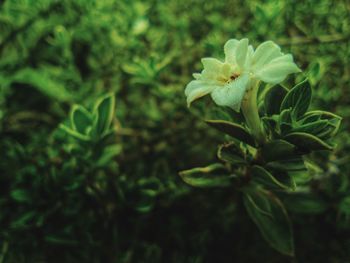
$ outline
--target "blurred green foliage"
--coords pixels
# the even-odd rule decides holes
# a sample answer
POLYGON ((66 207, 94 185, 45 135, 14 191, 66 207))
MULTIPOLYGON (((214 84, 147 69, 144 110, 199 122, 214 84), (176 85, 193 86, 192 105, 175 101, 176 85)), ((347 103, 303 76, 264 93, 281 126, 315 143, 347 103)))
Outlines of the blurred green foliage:
MULTIPOLYGON (((200 57, 222 55, 222 45, 230 38, 248 37, 254 45, 271 39, 294 55, 295 61, 311 78, 314 94, 312 107, 333 112, 344 118, 336 139, 338 146, 334 152, 312 154, 311 188, 297 193, 288 205, 294 226, 297 262, 342 262, 350 260, 350 187, 349 183, 350 163, 350 106, 350 5, 348 1, 314 0, 299 1, 255 0, 202 1, 192 0, 145 1, 109 0, 2 0, 0 4, 0 188, 0 262, 190 262, 286 262, 290 259, 271 250, 242 210, 242 201, 234 191, 218 189, 196 190, 184 184, 178 174, 180 170, 211 163, 216 160, 216 145, 223 141, 222 135, 205 124, 201 119, 214 116, 231 117, 214 106, 210 100, 197 101, 191 110, 187 109, 183 92, 193 73, 200 70, 200 57), (70 111, 77 104, 84 106, 87 112, 93 112, 95 103, 109 93, 115 94, 116 104, 113 126, 115 131, 105 144, 112 148, 85 145, 59 128, 61 123, 69 125, 70 111)), ((285 84, 291 88, 295 80, 289 79, 285 84)))

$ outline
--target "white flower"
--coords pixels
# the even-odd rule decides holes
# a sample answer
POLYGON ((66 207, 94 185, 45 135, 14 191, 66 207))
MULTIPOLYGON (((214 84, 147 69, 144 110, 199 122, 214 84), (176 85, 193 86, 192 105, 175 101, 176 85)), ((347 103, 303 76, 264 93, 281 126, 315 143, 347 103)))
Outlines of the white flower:
POLYGON ((235 39, 231 39, 224 45, 225 61, 223 62, 214 58, 203 58, 202 61, 204 68, 202 72, 193 74, 195 80, 193 80, 186 86, 185 93, 189 105, 195 100, 210 93, 215 103, 221 106, 228 106, 239 112, 242 100, 247 90, 256 82, 261 81, 272 84, 277 84, 281 82, 286 78, 288 74, 300 72, 301 71, 295 64, 291 55, 282 53, 279 46, 271 41, 264 42, 254 51, 253 47, 248 44, 248 39, 243 39, 239 41, 235 39))

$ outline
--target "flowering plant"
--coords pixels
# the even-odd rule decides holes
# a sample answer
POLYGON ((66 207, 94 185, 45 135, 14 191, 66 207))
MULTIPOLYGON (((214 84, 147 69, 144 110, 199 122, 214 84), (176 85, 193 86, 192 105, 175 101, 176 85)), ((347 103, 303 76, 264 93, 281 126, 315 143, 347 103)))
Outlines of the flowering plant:
POLYGON ((188 106, 195 100, 210 93, 212 98, 217 105, 230 107, 238 112, 241 108, 249 127, 258 139, 263 141, 263 133, 262 128, 259 123, 259 117, 257 111, 256 99, 258 87, 261 81, 271 84, 279 84, 286 78, 288 74, 300 72, 301 71, 295 64, 291 55, 282 53, 279 46, 271 41, 264 42, 254 51, 253 47, 248 44, 248 39, 243 39, 239 41, 235 39, 231 39, 224 45, 225 61, 222 62, 214 58, 203 58, 202 61, 204 68, 203 72, 193 74, 195 79, 188 84, 185 90, 188 106))
POLYGON ((254 51, 253 47, 248 44, 248 39, 236 40, 228 40, 224 47, 225 55, 225 62, 212 58, 202 58, 204 69, 201 73, 194 73, 194 79, 187 86, 185 90, 188 105, 209 93, 217 105, 231 108, 236 111, 242 110, 244 121, 240 122, 235 122, 224 120, 206 120, 206 123, 227 135, 231 137, 230 141, 219 146, 217 155, 220 161, 206 167, 196 168, 180 172, 180 175, 186 183, 196 187, 234 187, 241 197, 247 212, 256 225, 267 242, 274 248, 283 254, 294 256, 293 232, 287 210, 282 201, 287 197, 292 197, 297 193, 303 192, 308 187, 312 174, 312 162, 309 157, 311 152, 332 150, 334 146, 331 141, 338 129, 342 118, 332 113, 318 110, 308 111, 311 101, 312 89, 307 79, 299 83, 289 90, 280 84, 289 74, 301 72, 290 54, 283 54, 278 46, 271 41, 264 42, 254 51), (271 85, 262 87, 261 81, 271 85))

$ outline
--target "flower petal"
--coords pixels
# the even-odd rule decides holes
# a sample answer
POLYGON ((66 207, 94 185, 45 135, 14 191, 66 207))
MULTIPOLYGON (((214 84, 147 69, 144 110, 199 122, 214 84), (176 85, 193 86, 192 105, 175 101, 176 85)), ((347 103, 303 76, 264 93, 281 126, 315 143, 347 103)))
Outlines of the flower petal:
POLYGON ((243 69, 246 61, 248 48, 248 42, 249 42, 247 38, 240 40, 237 46, 235 56, 236 62, 240 69, 243 69))
POLYGON ((239 42, 238 40, 234 39, 229 39, 224 46, 225 60, 225 62, 232 64, 234 64, 236 63, 235 60, 236 49, 239 42))
POLYGON ((219 60, 214 58, 203 58, 201 61, 203 65, 205 70, 210 71, 214 71, 218 72, 221 68, 223 64, 224 63, 219 60))
POLYGON ((214 58, 203 58, 201 61, 204 67, 204 69, 201 73, 202 77, 202 79, 206 79, 208 80, 212 79, 216 79, 218 74, 220 74, 220 73, 222 66, 224 63, 214 58))
POLYGON ((187 102, 188 106, 195 100, 206 95, 210 93, 216 88, 219 86, 200 80, 193 80, 187 85, 185 90, 185 94, 187 98, 187 102))
POLYGON ((288 74, 301 72, 301 71, 293 61, 292 55, 288 54, 274 59, 260 70, 255 72, 255 77, 267 83, 274 84, 280 83, 281 82, 286 78, 288 74))
POLYGON ((259 45, 254 53, 252 60, 255 68, 257 69, 265 65, 270 62, 274 59, 283 55, 281 51, 280 52, 280 47, 273 42, 271 41, 267 41, 259 45))
POLYGON ((226 106, 230 107, 236 111, 239 111, 243 97, 248 86, 249 82, 249 75, 247 74, 243 74, 235 80, 221 87, 217 87, 212 91, 211 96, 215 103, 220 106, 226 106))
POLYGON ((250 44, 248 47, 246 60, 244 68, 245 68, 245 72, 246 71, 250 70, 252 62, 252 58, 254 54, 254 50, 252 46, 250 44))

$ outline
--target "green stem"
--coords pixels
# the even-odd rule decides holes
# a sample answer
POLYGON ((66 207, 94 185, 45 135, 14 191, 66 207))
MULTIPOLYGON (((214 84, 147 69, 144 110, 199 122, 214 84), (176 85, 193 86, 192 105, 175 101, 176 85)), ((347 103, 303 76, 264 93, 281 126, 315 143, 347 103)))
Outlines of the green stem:
POLYGON ((246 93, 241 106, 242 112, 245 118, 247 124, 253 136, 255 137, 259 144, 264 144, 266 141, 266 137, 259 115, 258 110, 257 99, 257 95, 259 84, 259 82, 255 82, 252 86, 246 93))

